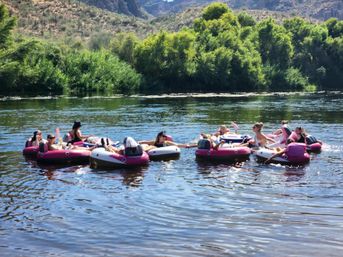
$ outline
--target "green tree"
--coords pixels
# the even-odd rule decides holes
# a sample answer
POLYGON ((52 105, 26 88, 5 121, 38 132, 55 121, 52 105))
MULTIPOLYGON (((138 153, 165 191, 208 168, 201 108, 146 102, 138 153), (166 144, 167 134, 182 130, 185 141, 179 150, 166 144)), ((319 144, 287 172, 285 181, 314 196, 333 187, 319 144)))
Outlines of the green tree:
POLYGON ((24 40, 12 48, 7 50, 2 56, 2 64, 0 67, 0 72, 3 76, 0 76, 0 83, 2 84, 1 91, 6 92, 10 92, 18 94, 41 94, 45 95, 56 94, 61 94, 66 91, 66 88, 68 80, 59 67, 58 67, 61 63, 61 54, 58 47, 35 40, 24 40))
POLYGON ((80 51, 72 51, 66 54, 64 73, 68 76, 70 89, 74 94, 81 94, 93 92, 98 92, 130 94, 138 91, 140 83, 140 75, 135 72, 129 65, 119 60, 116 56, 105 50, 92 52, 93 51, 84 50, 80 51))
POLYGON ((164 89, 169 91, 182 89, 180 85, 178 88, 178 83, 188 79, 194 71, 194 65, 193 61, 195 54, 194 44, 195 38, 194 34, 191 31, 186 30, 176 33, 168 34, 164 32, 152 36, 146 39, 136 47, 135 55, 136 59, 136 69, 140 72, 147 78, 150 89, 159 90, 164 89), (152 79, 155 84, 151 83, 152 79))
POLYGON ((167 33, 162 31, 161 33, 149 37, 139 44, 137 46, 135 50, 135 67, 137 71, 145 75, 145 77, 149 80, 153 79, 157 82, 162 80, 162 75, 161 70, 165 70, 167 63, 166 41, 167 33))
POLYGON ((259 51, 261 55, 263 62, 268 64, 280 66, 282 68, 288 67, 291 61, 293 54, 293 46, 291 42, 291 39, 284 27, 277 25, 273 19, 268 19, 263 21, 258 24, 258 33, 259 51))
POLYGON ((205 91, 232 91, 232 86, 230 83, 231 70, 231 66, 233 51, 228 49, 224 47, 220 47, 213 51, 200 54, 197 61, 197 70, 195 76, 200 86, 202 84, 207 85, 207 90, 199 88, 205 91))
POLYGON ((139 41, 136 35, 132 33, 120 33, 117 35, 111 40, 110 45, 111 52, 117 55, 122 60, 132 65, 133 67, 135 60, 134 51, 136 46, 138 45, 139 41))
POLYGON ((109 48, 111 39, 113 36, 112 34, 103 32, 99 32, 101 33, 96 33, 91 36, 88 44, 89 48, 89 49, 97 51, 98 50, 104 49, 108 49, 109 48))
POLYGON ((16 24, 16 20, 15 18, 10 16, 8 10, 4 4, 0 4, 0 50, 8 47, 10 42, 11 42, 11 33, 13 29, 16 24))
POLYGON ((242 13, 239 13, 237 17, 238 19, 239 24, 243 27, 254 27, 256 24, 256 22, 254 18, 245 12, 240 12, 242 13))
POLYGON ((213 3, 209 5, 203 10, 202 17, 203 19, 208 20, 213 20, 218 19, 224 14, 230 11, 230 10, 226 4, 222 3, 213 3))
POLYGON ((340 21, 335 18, 329 18, 325 23, 326 26, 328 30, 329 35, 334 38, 334 37, 338 37, 343 36, 343 22, 341 19, 340 21))

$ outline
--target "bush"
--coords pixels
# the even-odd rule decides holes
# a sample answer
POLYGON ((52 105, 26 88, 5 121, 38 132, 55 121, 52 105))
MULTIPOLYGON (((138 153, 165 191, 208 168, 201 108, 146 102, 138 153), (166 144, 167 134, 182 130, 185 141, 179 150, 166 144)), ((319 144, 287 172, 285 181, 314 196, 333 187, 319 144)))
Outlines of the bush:
POLYGON ((77 94, 82 94, 92 92, 101 92, 114 93, 131 94, 138 91, 141 80, 141 76, 134 71, 129 65, 119 60, 119 58, 104 50, 93 52, 86 50, 70 52, 66 55, 65 63, 65 68, 64 73, 69 77, 69 86, 72 93, 77 94))
POLYGON ((213 3, 211 4, 205 8, 202 14, 202 17, 206 20, 211 20, 218 19, 225 13, 229 12, 229 9, 227 5, 223 3, 213 3))
POLYGON ((307 77, 304 76, 299 69, 292 67, 285 70, 281 70, 275 66, 267 66, 264 71, 266 75, 267 80, 267 84, 269 88, 269 90, 274 91, 309 91, 313 90, 314 85, 310 84, 307 77))

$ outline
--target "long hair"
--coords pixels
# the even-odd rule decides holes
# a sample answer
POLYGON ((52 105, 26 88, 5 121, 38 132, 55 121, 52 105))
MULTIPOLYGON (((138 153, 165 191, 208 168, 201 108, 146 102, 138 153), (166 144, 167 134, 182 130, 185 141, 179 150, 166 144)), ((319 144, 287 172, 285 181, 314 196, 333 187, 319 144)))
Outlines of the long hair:
POLYGON ((155 144, 159 143, 159 141, 160 137, 165 136, 165 132, 163 131, 162 131, 158 133, 155 140, 155 144))
POLYGON ((72 129, 73 130, 75 131, 76 130, 81 127, 81 122, 77 121, 74 121, 74 123, 72 129))
POLYGON ((34 130, 33 137, 31 138, 31 142, 33 142, 37 140, 37 134, 41 133, 41 131, 39 130, 35 131, 34 130))

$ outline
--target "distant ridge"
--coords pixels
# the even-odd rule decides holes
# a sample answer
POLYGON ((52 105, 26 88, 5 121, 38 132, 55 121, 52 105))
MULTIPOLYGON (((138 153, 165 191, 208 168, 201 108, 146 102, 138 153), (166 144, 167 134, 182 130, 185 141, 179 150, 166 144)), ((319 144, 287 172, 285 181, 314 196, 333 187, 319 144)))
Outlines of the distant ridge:
POLYGON ((211 0, 175 0, 171 1, 155 0, 137 0, 144 7, 146 11, 155 16, 159 16, 167 14, 171 12, 174 13, 179 12, 189 7, 206 5, 212 2, 226 2, 231 8, 238 9, 267 10, 292 13, 296 15, 318 19, 325 20, 332 17, 343 19, 343 0, 219 0, 215 1, 211 0))

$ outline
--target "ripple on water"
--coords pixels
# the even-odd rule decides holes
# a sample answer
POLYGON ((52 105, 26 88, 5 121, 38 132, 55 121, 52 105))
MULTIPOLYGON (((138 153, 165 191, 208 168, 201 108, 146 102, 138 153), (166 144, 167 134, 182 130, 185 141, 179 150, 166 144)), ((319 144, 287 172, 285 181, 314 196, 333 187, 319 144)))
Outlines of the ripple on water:
POLYGON ((0 246, 1 256, 104 256, 108 255, 123 256, 273 256, 277 253, 282 256, 340 256, 343 247, 342 240, 343 157, 341 148, 343 123, 341 108, 341 95, 324 96, 283 96, 220 97, 212 98, 199 97, 158 99, 140 98, 72 99, 26 99, 15 101, 0 101, 1 136, 0 171, 0 246), (178 142, 196 141, 200 132, 214 132, 219 124, 238 120, 241 134, 251 133, 251 124, 258 119, 264 121, 266 133, 272 131, 282 119, 293 120, 291 125, 304 124, 309 131, 325 141, 321 154, 311 154, 311 163, 302 167, 291 167, 257 164, 253 158, 241 164, 207 164, 195 162, 194 149, 183 149, 180 160, 165 162, 151 162, 148 167, 132 170, 93 170, 86 166, 59 167, 53 166, 38 166, 36 162, 24 159, 20 151, 26 138, 36 129, 38 123, 44 133, 53 132, 56 126, 66 132, 75 119, 82 120, 84 134, 101 134, 121 141, 125 136, 130 135, 138 139, 153 139, 157 132, 164 129, 178 142), (35 115, 42 109, 52 118, 47 121, 44 115, 35 115))

